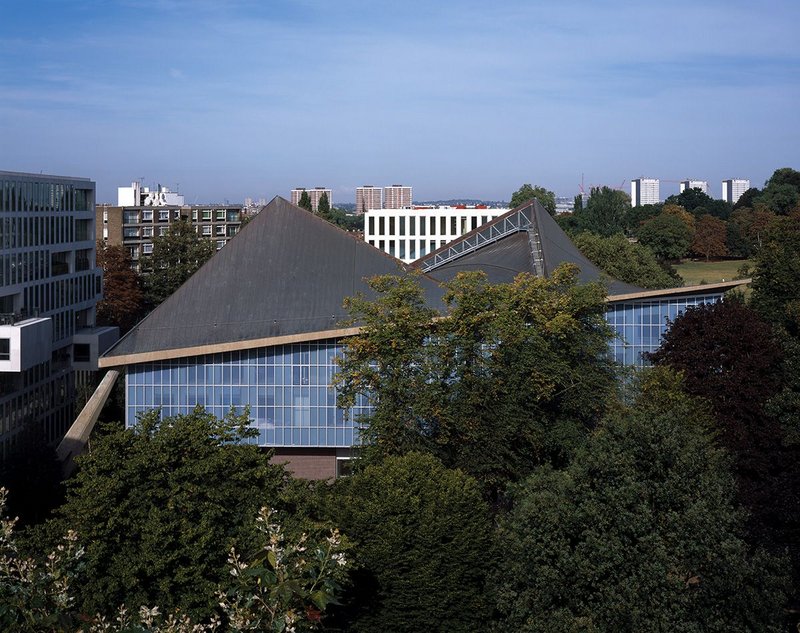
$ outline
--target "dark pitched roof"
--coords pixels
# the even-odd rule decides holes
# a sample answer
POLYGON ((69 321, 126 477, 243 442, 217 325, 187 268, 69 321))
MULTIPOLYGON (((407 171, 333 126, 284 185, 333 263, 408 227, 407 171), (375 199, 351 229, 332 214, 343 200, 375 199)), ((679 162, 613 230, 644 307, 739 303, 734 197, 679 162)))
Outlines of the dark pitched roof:
POLYGON ((605 282, 613 295, 640 292, 641 288, 614 279, 605 274, 579 251, 550 214, 534 199, 478 228, 413 263, 412 266, 426 272, 439 281, 451 280, 458 272, 469 270, 484 270, 492 283, 510 281, 517 274, 525 272, 548 276, 562 263, 574 263, 580 268, 579 280, 584 283, 601 280, 605 282))
MULTIPOLYGON (((172 295, 105 354, 109 366, 115 357, 335 330, 347 315, 342 306, 344 298, 359 292, 371 296, 364 279, 379 274, 397 274, 408 270, 401 262, 320 218, 277 196, 226 245, 172 295)), ((423 276, 421 281, 432 304, 440 303, 443 292, 436 282, 423 276)))

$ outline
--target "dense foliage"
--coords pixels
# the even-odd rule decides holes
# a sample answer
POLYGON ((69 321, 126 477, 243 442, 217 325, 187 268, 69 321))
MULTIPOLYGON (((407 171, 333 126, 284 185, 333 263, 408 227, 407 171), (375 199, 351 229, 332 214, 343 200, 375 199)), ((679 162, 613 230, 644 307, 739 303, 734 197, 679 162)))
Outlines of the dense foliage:
POLYGON ((671 267, 661 265, 651 250, 641 244, 632 242, 620 234, 604 238, 587 232, 576 235, 573 242, 585 256, 612 278, 644 288, 651 289, 671 288, 681 284, 681 279, 671 267))
POLYGON ((148 271, 144 278, 144 284, 146 300, 152 308, 157 306, 170 296, 214 254, 215 250, 214 242, 199 236, 189 219, 183 218, 170 224, 165 235, 154 237, 152 254, 141 258, 142 271, 148 271))
POLYGON ((49 528, 57 537, 73 528, 85 544, 84 570, 76 589, 79 608, 88 613, 103 612, 117 605, 157 604, 166 610, 178 607, 197 615, 207 615, 215 604, 214 589, 223 578, 230 548, 236 544, 241 550, 253 537, 252 521, 262 505, 276 505, 285 476, 281 468, 269 464, 269 456, 254 446, 236 443, 249 421, 246 416, 233 416, 220 420, 198 408, 191 414, 160 420, 157 410, 144 416, 134 431, 121 429, 99 437, 89 453, 79 459, 79 472, 69 483, 68 499, 49 528))
POLYGON ((97 324, 119 326, 121 335, 130 330, 145 314, 145 297, 142 287, 142 281, 138 273, 131 268, 132 261, 128 249, 120 245, 110 246, 98 241, 97 246, 97 265, 103 269, 103 299, 97 303, 97 324))
POLYGON ((479 483, 461 471, 448 469, 432 456, 413 452, 368 465, 351 477, 338 480, 328 496, 329 516, 355 544, 353 551, 355 570, 350 591, 343 598, 344 606, 337 618, 343 627, 354 632, 392 631, 396 633, 426 631, 447 633, 472 632, 484 629, 493 605, 485 590, 486 575, 491 561, 491 525, 488 508, 482 500, 479 483))
POLYGON ((543 187, 536 186, 526 183, 521 186, 517 191, 513 193, 509 204, 510 208, 514 209, 533 199, 537 199, 548 212, 551 216, 555 214, 555 194, 543 187))
POLYGON ((734 488, 724 453, 713 445, 713 434, 699 404, 681 395, 675 386, 647 386, 637 407, 611 414, 564 470, 543 466, 514 490, 514 508, 502 522, 500 537, 501 558, 496 577, 502 631, 720 631, 780 631, 781 608, 786 579, 777 560, 759 549, 753 552, 743 538, 743 517, 733 504, 734 488))
POLYGON ((460 468, 479 479, 492 499, 500 495, 506 483, 523 477, 539 462, 565 463, 573 447, 597 421, 614 388, 613 370, 606 353, 610 333, 603 317, 605 290, 600 284, 578 285, 575 266, 563 266, 547 279, 522 274, 510 284, 489 285, 482 273, 461 274, 448 285, 446 317, 440 318, 425 305, 422 290, 414 279, 388 276, 375 278, 369 283, 379 298, 373 302, 358 296, 347 301, 354 318, 363 324, 362 334, 349 340, 338 377, 341 404, 347 406, 358 393, 369 394, 375 410, 362 421, 367 442, 363 458, 372 461, 413 451, 431 452, 448 466, 460 468))

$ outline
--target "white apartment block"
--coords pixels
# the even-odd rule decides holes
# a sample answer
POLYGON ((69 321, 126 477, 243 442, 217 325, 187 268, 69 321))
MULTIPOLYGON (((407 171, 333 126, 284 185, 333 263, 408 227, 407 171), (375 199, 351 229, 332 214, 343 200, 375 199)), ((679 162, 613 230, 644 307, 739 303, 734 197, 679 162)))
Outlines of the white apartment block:
POLYGON ((392 185, 384 187, 383 194, 383 208, 388 209, 400 209, 412 206, 412 186, 392 185))
POLYGON ((324 187, 315 187, 312 189, 300 188, 296 188, 291 191, 291 200, 292 204, 298 205, 303 192, 307 193, 311 201, 312 209, 314 212, 318 211, 319 202, 323 194, 327 194, 328 201, 330 206, 333 207, 332 190, 324 187))
POLYGON ((159 184, 155 190, 151 191, 148 187, 144 187, 138 182, 133 182, 130 187, 118 187, 118 206, 182 206, 185 204, 183 195, 172 191, 168 188, 159 184))
POLYGON ((722 200, 731 204, 735 204, 741 196, 743 194, 750 188, 750 183, 749 179, 730 179, 722 181, 722 200))
POLYGON ((96 304, 102 294, 102 271, 96 265, 95 218, 95 183, 88 179, 0 171, 0 460, 13 452, 18 435, 23 429, 35 429, 44 442, 57 443, 75 419, 76 387, 86 381, 88 373, 97 369, 97 359, 118 337, 118 327, 97 328, 95 320, 96 304))
POLYGON ((365 242, 407 263, 411 262, 432 252, 459 237, 479 227, 493 219, 509 211, 509 208, 463 207, 437 206, 433 207, 369 209, 365 214, 365 242))
POLYGON ((696 188, 701 190, 704 194, 708 194, 708 182, 703 180, 693 180, 689 179, 680 182, 680 193, 683 193, 686 189, 690 190, 696 188))
POLYGON ((382 188, 369 185, 365 185, 356 188, 355 209, 357 214, 362 214, 371 209, 379 209, 383 208, 382 199, 382 188))
POLYGON ((639 178, 631 181, 631 206, 637 206, 651 204, 656 204, 660 202, 660 193, 659 191, 660 183, 658 179, 648 178, 639 178))

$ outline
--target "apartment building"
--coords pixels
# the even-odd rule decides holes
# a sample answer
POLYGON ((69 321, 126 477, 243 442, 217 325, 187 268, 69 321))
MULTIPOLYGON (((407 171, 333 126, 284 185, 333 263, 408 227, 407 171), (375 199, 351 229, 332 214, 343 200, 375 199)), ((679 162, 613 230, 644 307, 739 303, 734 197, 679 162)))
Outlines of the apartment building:
POLYGON ((365 242, 407 263, 411 262, 430 253, 451 241, 478 228, 493 219, 507 212, 508 208, 489 208, 483 205, 473 206, 443 206, 373 209, 367 211, 365 215, 365 242))
POLYGON ((369 185, 365 185, 356 188, 355 209, 357 214, 362 214, 371 209, 378 209, 382 208, 382 188, 369 185))
POLYGON ((631 181, 631 206, 637 206, 651 204, 656 204, 660 202, 660 183, 659 179, 647 178, 639 178, 631 181))
POLYGON ((123 206, 97 205, 96 210, 96 222, 98 227, 102 227, 101 237, 106 244, 124 246, 129 250, 134 267, 138 269, 138 263, 141 257, 152 253, 154 238, 165 235, 170 225, 174 222, 184 219, 191 222, 199 235, 213 241, 218 251, 240 230, 242 220, 247 214, 243 206, 239 205, 123 206))
POLYGON ((321 199, 323 194, 327 195, 329 205, 333 208, 332 190, 324 187, 315 187, 312 189, 300 188, 296 188, 291 191, 291 198, 292 204, 299 205, 303 192, 307 193, 310 199, 313 212, 318 211, 320 199, 321 199))
POLYGON ((14 450, 20 431, 33 427, 49 444, 59 441, 75 418, 76 386, 87 380, 89 373, 97 369, 97 357, 118 339, 118 328, 95 328, 95 308, 102 291, 102 272, 96 265, 95 228, 95 183, 89 179, 0 171, 0 456, 4 457, 14 450))
POLYGON ((730 179, 722 181, 722 200, 731 204, 735 204, 738 200, 750 187, 750 183, 749 179, 730 179))
POLYGON ((695 189, 696 188, 701 190, 704 194, 708 194, 708 182, 703 180, 696 180, 688 179, 680 182, 679 187, 679 192, 682 193, 687 190, 695 189))
POLYGON ((398 209, 412 207, 412 187, 400 185, 392 185, 384 187, 383 192, 383 209, 398 209))

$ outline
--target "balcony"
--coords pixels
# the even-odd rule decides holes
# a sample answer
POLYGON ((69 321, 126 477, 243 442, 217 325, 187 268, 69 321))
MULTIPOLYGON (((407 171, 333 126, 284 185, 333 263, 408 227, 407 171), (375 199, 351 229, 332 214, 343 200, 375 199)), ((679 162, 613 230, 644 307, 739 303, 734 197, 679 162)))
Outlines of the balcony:
POLYGON ((18 373, 26 370, 40 363, 46 362, 51 357, 52 323, 51 318, 23 318, 20 314, 0 315, 0 373, 18 373))

